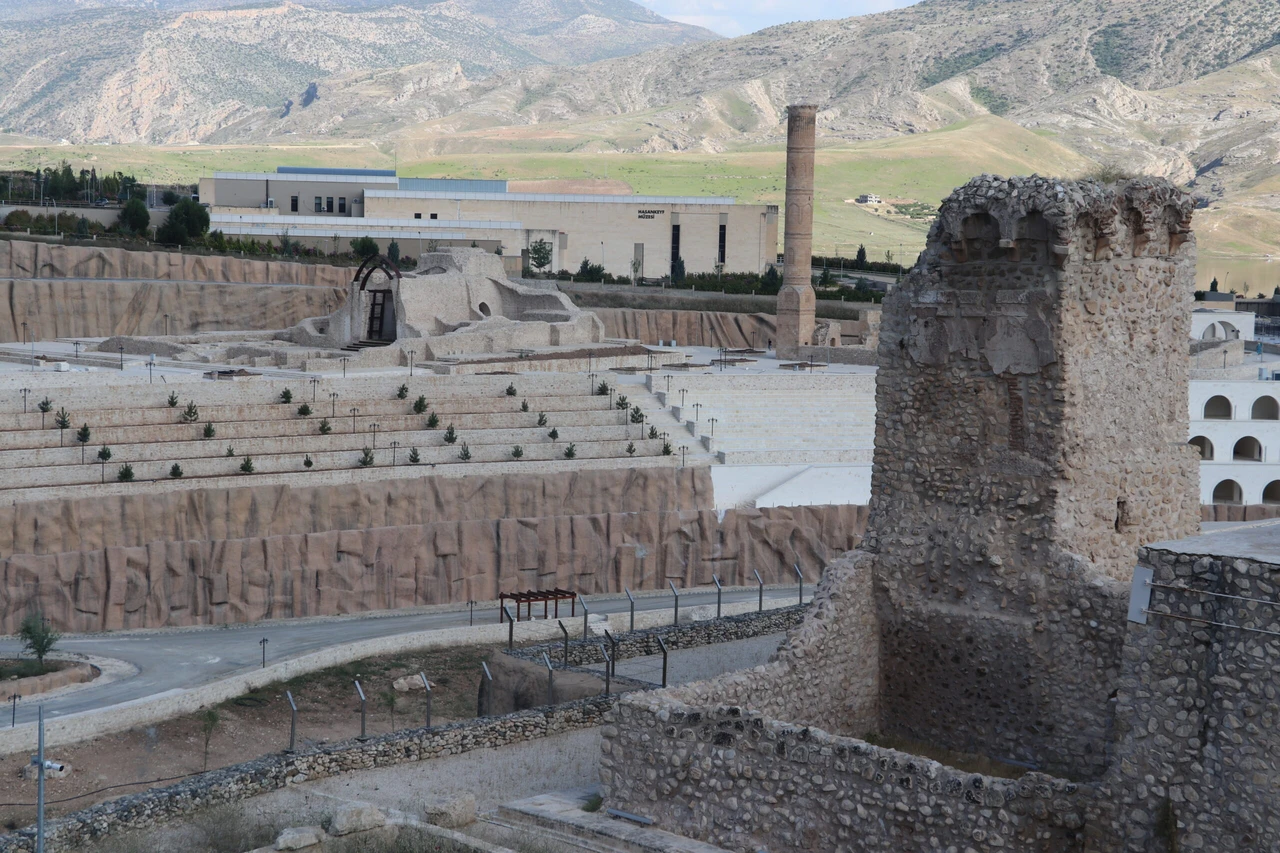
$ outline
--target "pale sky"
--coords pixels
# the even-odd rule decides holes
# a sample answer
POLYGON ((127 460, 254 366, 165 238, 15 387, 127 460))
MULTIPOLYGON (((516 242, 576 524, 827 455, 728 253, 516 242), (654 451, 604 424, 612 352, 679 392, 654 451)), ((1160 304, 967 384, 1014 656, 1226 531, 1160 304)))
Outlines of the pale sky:
POLYGON ((794 21, 843 18, 911 5, 918 0, 638 0, 657 13, 672 20, 704 27, 725 36, 738 36, 778 24, 794 21))

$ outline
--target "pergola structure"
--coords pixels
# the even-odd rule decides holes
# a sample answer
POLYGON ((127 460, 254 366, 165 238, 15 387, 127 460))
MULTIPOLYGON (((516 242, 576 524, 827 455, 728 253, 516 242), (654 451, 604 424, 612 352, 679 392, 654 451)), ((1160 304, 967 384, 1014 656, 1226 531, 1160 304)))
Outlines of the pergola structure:
POLYGON ((499 615, 501 624, 505 619, 505 600, 512 600, 516 605, 515 612, 516 620, 521 621, 521 606, 525 604, 527 613, 526 619, 533 620, 532 608, 535 603, 542 603, 544 607, 544 618, 558 618, 558 611, 559 603, 564 600, 569 601, 571 608, 571 616, 576 615, 576 602, 577 594, 565 589, 556 588, 549 590, 537 590, 509 593, 501 593, 499 597, 500 604, 499 615), (549 614, 549 607, 550 603, 554 603, 554 614, 549 614))

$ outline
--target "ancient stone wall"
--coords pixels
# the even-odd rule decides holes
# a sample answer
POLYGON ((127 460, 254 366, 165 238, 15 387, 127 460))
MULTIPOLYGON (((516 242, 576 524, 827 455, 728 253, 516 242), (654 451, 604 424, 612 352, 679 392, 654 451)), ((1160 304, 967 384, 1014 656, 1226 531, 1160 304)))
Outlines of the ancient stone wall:
POLYGON ((866 509, 852 506, 734 510, 721 517, 710 509, 711 482, 705 469, 620 469, 544 475, 409 479, 307 488, 254 487, 29 503, 0 507, 0 602, 0 630, 14 630, 29 607, 38 606, 62 629, 78 631, 243 622, 260 619, 350 613, 436 603, 497 598, 498 593, 560 585, 586 594, 710 583, 713 572, 728 584, 752 584, 757 569, 768 582, 790 582, 792 562, 814 578, 829 558, 857 544, 866 509))
POLYGON ((731 849, 759 850, 898 851, 933 849, 1079 850, 1091 802, 1088 793, 1070 782, 1034 773, 1015 781, 960 772, 927 759, 878 747, 857 739, 876 730, 879 633, 870 591, 872 557, 862 552, 846 556, 829 567, 807 615, 767 666, 665 691, 622 697, 603 730, 602 782, 609 806, 656 819, 661 828, 731 849))
POLYGON ((1280 588, 1280 564, 1147 548, 1139 551, 1138 566, 1153 573, 1147 624, 1130 622, 1116 715, 1117 742, 1113 770, 1107 780, 1115 794, 1114 826, 1127 851, 1256 851, 1280 849, 1280 719, 1277 635, 1280 631, 1280 606, 1260 604, 1259 600, 1275 602, 1280 588))
POLYGON ((1087 778, 1101 774, 1122 638, 1125 589, 1107 577, 1125 578, 1139 543, 1197 531, 1196 462, 1185 449, 1187 336, 1194 259, 1189 198, 1163 181, 1145 180, 1123 185, 982 177, 946 199, 920 264, 885 301, 879 355, 875 468, 867 548, 877 554, 878 601, 882 624, 883 726, 899 735, 1087 778))
POLYGON ((616 308, 593 308, 588 309, 597 315, 604 324, 606 337, 638 340, 647 344, 675 341, 681 346, 727 347, 732 349, 763 348, 776 337, 776 318, 770 314, 752 314, 724 312, 616 308))
MULTIPOLYGON (((598 726, 616 697, 601 696, 561 705, 534 709, 499 717, 487 717, 428 728, 411 729, 373 737, 363 742, 354 739, 303 750, 296 754, 275 753, 237 765, 210 771, 176 784, 123 797, 47 822, 45 851, 56 853, 98 844, 113 834, 158 826, 170 821, 185 819, 201 809, 232 803, 301 783, 349 773, 434 759, 487 748, 491 749, 598 726)), ((34 853, 36 846, 34 826, 0 837, 0 853, 34 853)))

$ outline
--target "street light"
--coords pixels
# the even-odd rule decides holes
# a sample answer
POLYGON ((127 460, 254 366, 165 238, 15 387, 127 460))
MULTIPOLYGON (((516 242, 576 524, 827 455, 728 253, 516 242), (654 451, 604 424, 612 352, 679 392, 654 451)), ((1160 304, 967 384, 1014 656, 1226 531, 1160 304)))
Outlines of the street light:
POLYGON ((350 413, 352 417, 352 427, 351 432, 354 434, 356 430, 355 418, 359 411, 359 409, 355 407, 350 409, 350 413))
POLYGON ((331 404, 331 417, 336 418, 336 399, 338 399, 339 395, 337 392, 330 392, 331 404))
POLYGON ((22 344, 23 342, 24 346, 27 342, 27 332, 28 324, 25 320, 21 324, 23 332, 22 344))
POLYGON ((695 410, 695 422, 698 422, 700 418, 700 409, 702 405, 701 403, 696 403, 692 405, 695 410))
POLYGON ((27 412, 27 401, 29 393, 31 393, 31 389, 27 388, 19 389, 23 396, 23 413, 26 414, 27 412))
POLYGON ((319 378, 314 377, 309 380, 309 382, 313 390, 313 402, 316 402, 317 389, 320 382, 319 378))
POLYGON ((346 378, 347 372, 347 364, 351 358, 347 357, 343 357, 339 360, 341 360, 343 368, 343 377, 346 378))
POLYGON ((372 445, 372 449, 376 451, 376 437, 377 433, 380 428, 380 424, 374 423, 370 425, 370 429, 373 435, 372 445))
POLYGON ((391 443, 391 447, 393 451, 393 468, 396 464, 396 453, 397 449, 400 444, 399 441, 393 440, 391 443))
POLYGON ((124 369, 124 362, 123 360, 124 348, 121 343, 118 347, 120 359, 120 370, 123 371, 124 369))
POLYGON ((409 363, 409 371, 411 378, 414 374, 414 362, 416 354, 416 350, 408 349, 409 363))

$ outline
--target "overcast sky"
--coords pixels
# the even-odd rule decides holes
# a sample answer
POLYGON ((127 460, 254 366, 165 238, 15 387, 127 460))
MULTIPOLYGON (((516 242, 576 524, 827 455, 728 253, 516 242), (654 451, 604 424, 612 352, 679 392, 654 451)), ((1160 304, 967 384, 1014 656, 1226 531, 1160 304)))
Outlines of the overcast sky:
POLYGON ((917 0, 638 0, 660 14, 672 20, 701 26, 725 36, 738 36, 778 24, 801 20, 835 19, 870 13, 910 5, 917 0))

